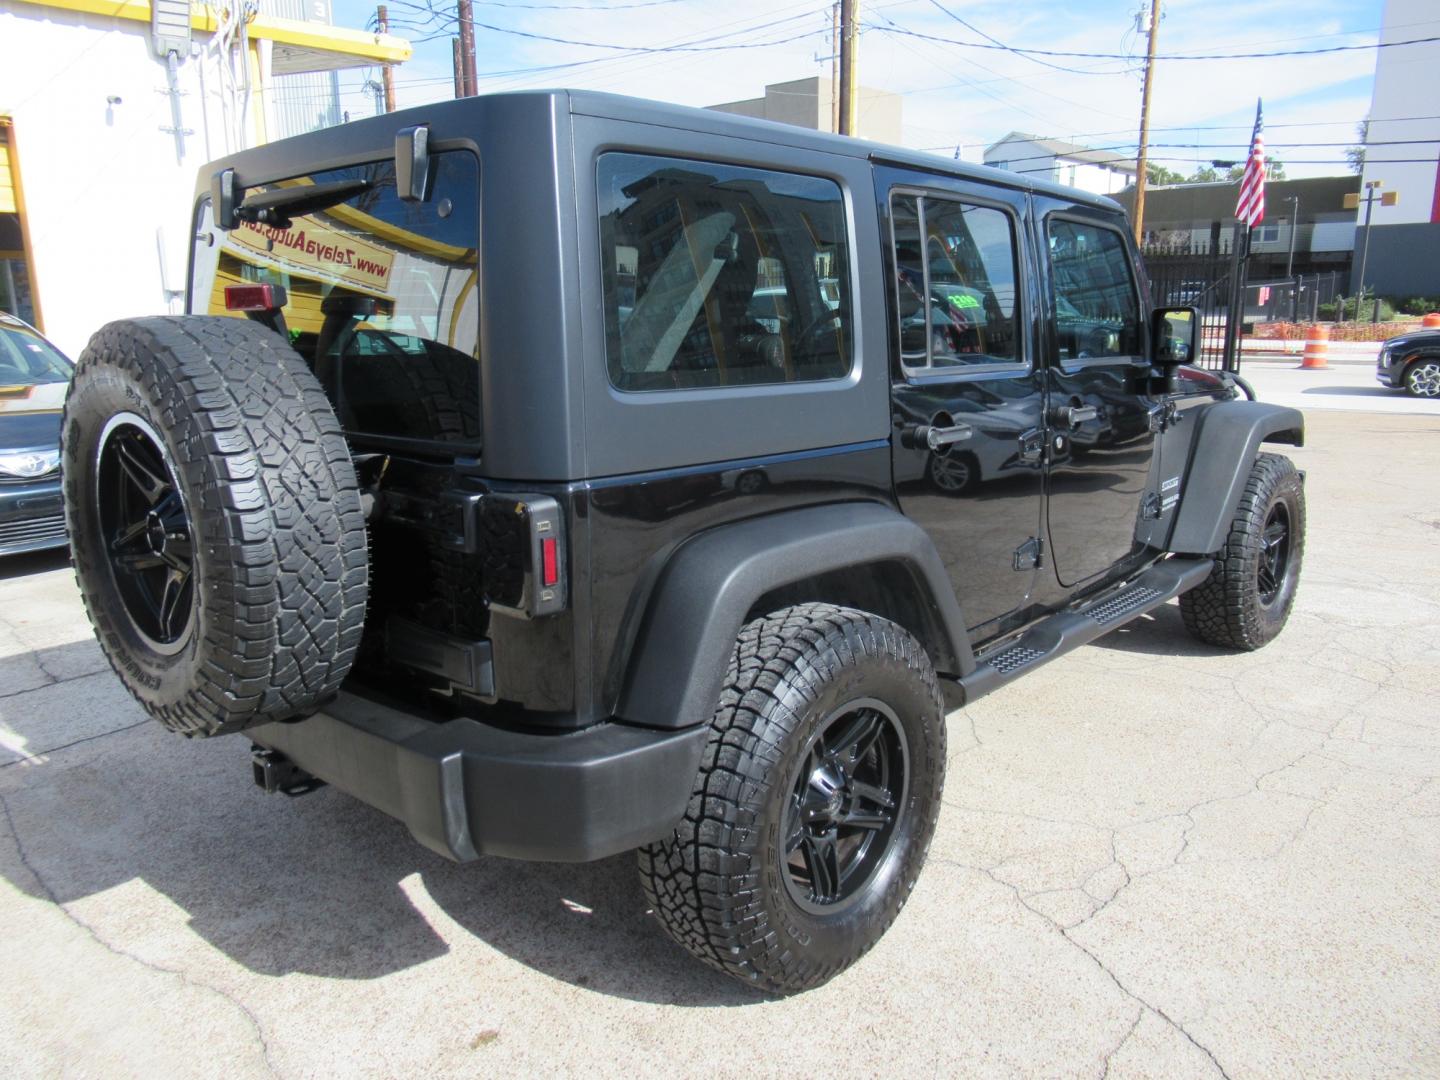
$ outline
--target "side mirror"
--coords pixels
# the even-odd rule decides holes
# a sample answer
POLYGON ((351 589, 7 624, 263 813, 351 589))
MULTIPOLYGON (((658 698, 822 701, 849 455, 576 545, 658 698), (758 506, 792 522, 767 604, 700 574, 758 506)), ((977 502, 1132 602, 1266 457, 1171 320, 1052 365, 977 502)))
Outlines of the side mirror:
POLYGON ((1153 363, 1169 372, 1179 365, 1189 363, 1196 354, 1200 322, 1196 309, 1191 307, 1157 308, 1152 315, 1152 335, 1153 363))

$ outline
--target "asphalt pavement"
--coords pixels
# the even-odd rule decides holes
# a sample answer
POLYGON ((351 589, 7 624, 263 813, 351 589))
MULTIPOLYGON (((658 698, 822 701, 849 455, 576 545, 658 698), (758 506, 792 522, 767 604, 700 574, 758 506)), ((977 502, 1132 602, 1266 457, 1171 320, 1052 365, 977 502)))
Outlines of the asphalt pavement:
POLYGON ((628 856, 579 867, 490 860, 455 867, 414 844, 402 826, 331 789, 290 800, 253 787, 244 737, 186 742, 146 720, 104 665, 62 556, 0 562, 0 1076, 440 1076, 514 1073, 697 1076, 1419 1076, 1440 1074, 1440 722, 1439 412, 1334 407, 1349 396, 1376 405, 1361 372, 1351 393, 1321 393, 1328 381, 1249 369, 1263 396, 1299 400, 1308 410, 1310 444, 1293 455, 1308 475, 1309 537, 1296 608, 1287 631, 1264 651, 1238 656, 1192 642, 1173 604, 951 716, 946 804, 929 861, 911 902, 873 954, 822 989, 784 1001, 759 997, 696 964, 663 937, 648 914, 628 856))

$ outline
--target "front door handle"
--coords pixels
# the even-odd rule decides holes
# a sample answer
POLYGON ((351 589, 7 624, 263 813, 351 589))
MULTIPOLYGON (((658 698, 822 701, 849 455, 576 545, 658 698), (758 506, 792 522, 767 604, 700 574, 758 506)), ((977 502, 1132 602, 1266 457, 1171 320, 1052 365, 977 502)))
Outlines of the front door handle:
POLYGON ((1051 414, 1052 423, 1059 427, 1063 427, 1073 429, 1086 422, 1096 420, 1100 414, 1097 406, 1089 405, 1079 406, 1062 406, 1052 409, 1051 414))

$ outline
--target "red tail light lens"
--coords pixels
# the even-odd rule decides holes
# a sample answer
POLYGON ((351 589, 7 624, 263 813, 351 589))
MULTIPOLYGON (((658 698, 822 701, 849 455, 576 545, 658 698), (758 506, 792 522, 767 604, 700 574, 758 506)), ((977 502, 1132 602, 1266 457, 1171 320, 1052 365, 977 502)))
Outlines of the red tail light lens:
POLYGON ((236 285, 226 286, 224 292, 226 309, 232 311, 268 311, 282 308, 288 299, 284 287, 268 284, 261 285, 236 285))
POLYGON ((542 561, 542 585, 547 588, 555 586, 559 580, 558 555, 558 543, 556 538, 548 537, 541 540, 542 561))

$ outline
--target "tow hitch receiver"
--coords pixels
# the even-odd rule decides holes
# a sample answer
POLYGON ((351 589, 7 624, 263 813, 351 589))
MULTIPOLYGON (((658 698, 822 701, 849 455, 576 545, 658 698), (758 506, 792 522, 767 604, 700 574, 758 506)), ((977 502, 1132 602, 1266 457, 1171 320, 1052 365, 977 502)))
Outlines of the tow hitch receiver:
POLYGON ((268 794, 279 793, 292 797, 308 794, 326 785, 324 781, 304 771, 279 752, 252 745, 252 766, 255 783, 268 794))

